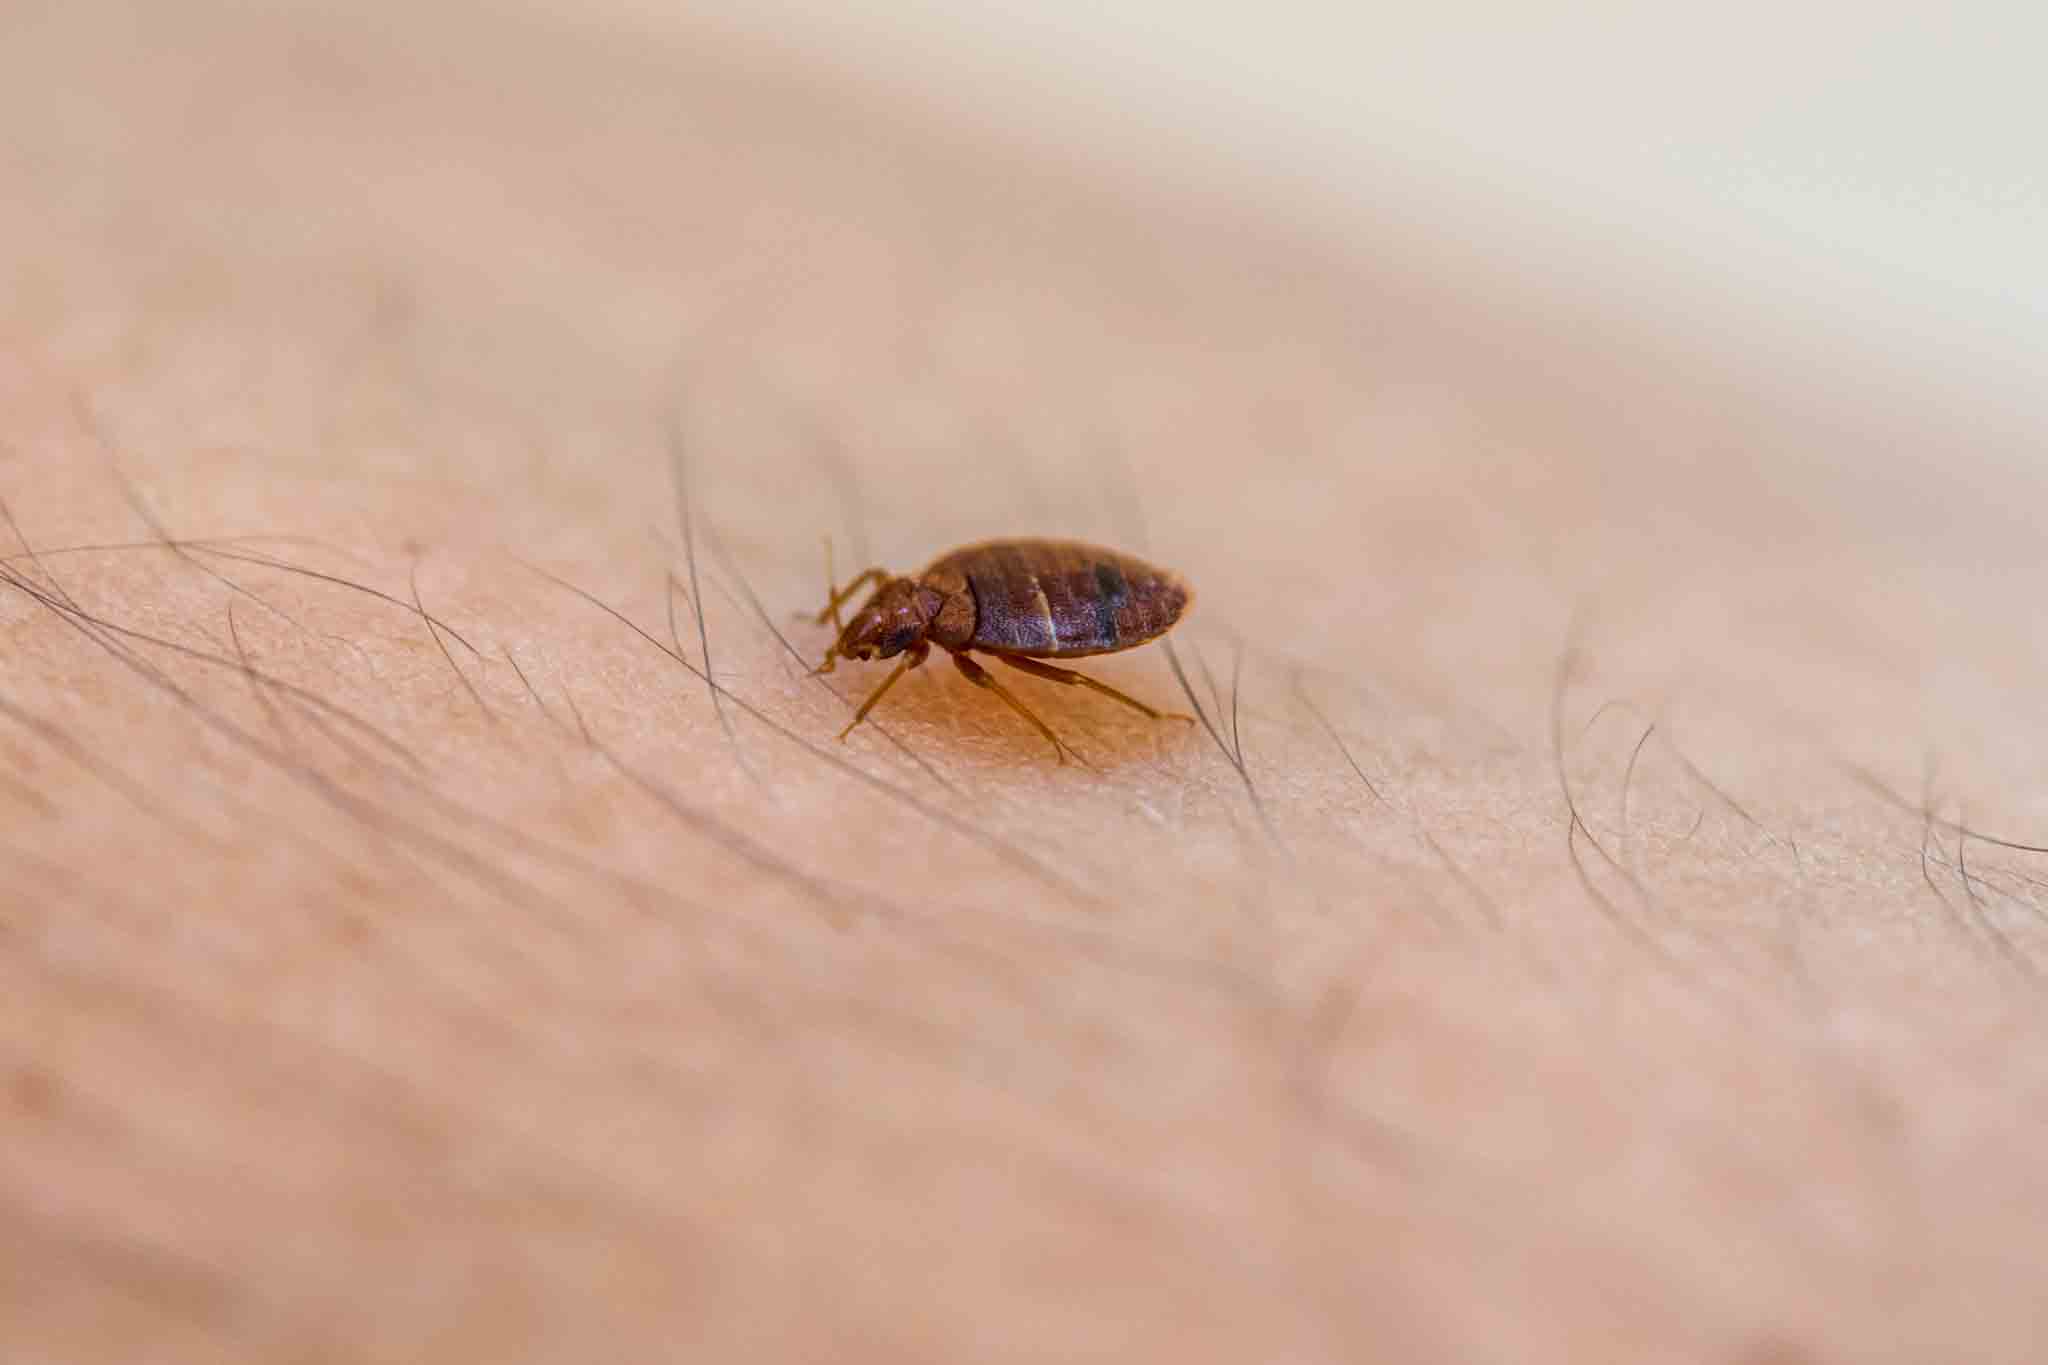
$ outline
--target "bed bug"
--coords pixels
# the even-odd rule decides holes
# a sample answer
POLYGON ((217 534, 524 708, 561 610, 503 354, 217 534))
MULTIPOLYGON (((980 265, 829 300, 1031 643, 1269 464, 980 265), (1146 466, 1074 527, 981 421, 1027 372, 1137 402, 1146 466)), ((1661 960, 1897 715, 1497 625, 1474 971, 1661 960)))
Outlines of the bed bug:
POLYGON ((1041 661, 1122 651, 1158 638, 1178 623, 1193 596, 1180 577, 1123 553, 1076 542, 1042 539, 988 541, 950 551, 914 578, 893 576, 883 568, 868 568, 841 591, 828 585, 828 601, 815 623, 831 621, 839 633, 816 672, 832 672, 837 659, 873 660, 903 656, 893 671, 867 697, 839 737, 843 741, 905 672, 922 664, 935 644, 949 651, 957 668, 972 683, 996 694, 1051 742, 1062 763, 1068 750, 1050 727, 968 655, 978 651, 1018 670, 1046 680, 1093 689, 1155 719, 1193 719, 1161 712, 1095 679, 1041 661), (841 623, 838 608, 871 581, 878 586, 850 622, 841 623))

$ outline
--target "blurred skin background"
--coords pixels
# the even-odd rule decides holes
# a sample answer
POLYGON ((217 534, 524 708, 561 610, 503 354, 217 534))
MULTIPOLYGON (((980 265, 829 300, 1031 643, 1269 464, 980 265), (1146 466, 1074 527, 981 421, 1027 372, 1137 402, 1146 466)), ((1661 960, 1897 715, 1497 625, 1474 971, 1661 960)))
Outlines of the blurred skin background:
POLYGON ((2038 587, 2045 277, 2033 15, 1860 7, 1678 11, 1034 6, 177 4, 0 7, 0 912, 0 1352, 11 1359, 976 1358, 1820 1361, 2032 1358, 2048 1324, 2037 1285, 2048 1074, 2038 587), (1198 604, 1173 639, 1089 670, 1200 724, 1156 727, 1099 699, 1019 680, 1083 767, 942 665, 912 676, 844 747, 831 741, 880 668, 810 678, 827 568, 913 570, 957 543, 1028 533, 1119 544, 1187 575, 1198 604))

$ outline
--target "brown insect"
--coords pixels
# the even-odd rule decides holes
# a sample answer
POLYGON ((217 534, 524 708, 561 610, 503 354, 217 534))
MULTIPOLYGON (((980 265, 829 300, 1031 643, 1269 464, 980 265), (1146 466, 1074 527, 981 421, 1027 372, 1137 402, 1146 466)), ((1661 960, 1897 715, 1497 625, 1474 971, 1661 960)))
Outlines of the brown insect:
POLYGON ((841 591, 828 587, 828 602, 815 621, 831 621, 840 633, 816 672, 832 672, 837 658, 864 660, 905 656, 866 699, 839 738, 843 741, 905 671, 923 664, 933 643, 949 650, 957 668, 969 681, 996 694, 1047 737, 1064 763, 1067 749, 1050 728, 967 654, 980 651, 1018 670, 1051 681, 1091 688, 1155 719, 1193 719, 1159 711, 1093 678, 1041 662, 1125 650, 1161 636, 1179 620, 1193 596, 1180 577, 1116 551, 1068 541, 1029 539, 980 543, 949 552, 913 580, 870 567, 841 591), (872 579, 880 585, 849 623, 841 623, 838 608, 872 579))

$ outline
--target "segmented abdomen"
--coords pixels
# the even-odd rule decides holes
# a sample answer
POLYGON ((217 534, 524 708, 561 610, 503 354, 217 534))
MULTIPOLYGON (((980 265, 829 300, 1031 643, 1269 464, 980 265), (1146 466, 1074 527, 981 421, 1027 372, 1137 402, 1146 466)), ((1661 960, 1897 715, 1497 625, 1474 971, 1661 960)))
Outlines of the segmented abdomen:
POLYGON ((1038 657, 1068 657, 1116 651, 1152 640, 1176 624, 1192 596, 1178 576, 1118 552, 1074 542, 1041 540, 995 541, 956 550, 935 563, 927 574, 949 569, 963 574, 976 601, 977 621, 970 648, 1038 657))

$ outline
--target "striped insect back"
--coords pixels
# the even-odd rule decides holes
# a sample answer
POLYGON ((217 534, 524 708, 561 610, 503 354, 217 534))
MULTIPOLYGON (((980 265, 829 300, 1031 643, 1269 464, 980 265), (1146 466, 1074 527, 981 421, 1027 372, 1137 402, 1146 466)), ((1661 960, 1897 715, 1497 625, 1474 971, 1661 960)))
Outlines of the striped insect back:
POLYGON ((926 578, 953 570, 964 576, 978 608, 973 648, 1036 657, 1073 657, 1122 650, 1157 637, 1179 620, 1190 595, 1177 577, 1125 554, 1070 542, 1034 540, 989 543, 958 550, 933 565, 926 578))

